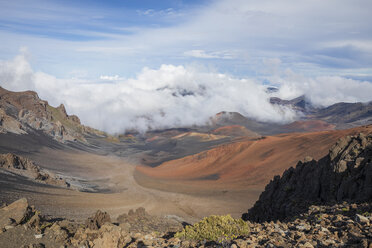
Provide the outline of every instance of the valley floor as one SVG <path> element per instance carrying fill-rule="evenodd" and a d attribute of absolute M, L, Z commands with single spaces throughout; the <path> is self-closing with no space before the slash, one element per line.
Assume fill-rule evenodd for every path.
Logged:
<path fill-rule="evenodd" d="M 132 209 L 143 207 L 150 213 L 156 215 L 176 215 L 188 222 L 194 222 L 205 216 L 212 214 L 223 214 L 230 213 L 237 217 L 255 202 L 259 192 L 255 192 L 251 198 L 247 196 L 247 192 L 225 192 L 210 190 L 205 194 L 192 194 L 174 193 L 142 187 L 134 180 L 135 162 L 111 155 L 97 155 L 87 152 L 69 149 L 59 149 L 41 148 L 38 152 L 30 153 L 26 155 L 44 168 L 59 174 L 68 176 L 75 179 L 75 186 L 83 187 L 87 192 L 83 192 L 75 190 L 56 187 L 38 183 L 8 172 L 0 171 L 0 202 L 9 203 L 24 196 L 27 200 L 44 214 L 53 216 L 80 220 L 85 219 L 98 209 L 106 211 L 115 217 Z M 96 192 L 88 192 L 92 190 Z"/>
<path fill-rule="evenodd" d="M 105 147 L 81 146 L 74 144 L 62 145 L 42 135 L 0 135 L 0 153 L 6 153 L 11 152 L 30 159 L 43 168 L 64 177 L 77 190 L 62 188 L 35 182 L 0 169 L 0 206 L 4 203 L 10 203 L 22 197 L 28 198 L 29 203 L 47 215 L 78 220 L 85 219 L 98 209 L 106 211 L 114 218 L 121 214 L 143 206 L 150 214 L 160 216 L 175 215 L 190 223 L 197 221 L 206 216 L 214 214 L 230 214 L 234 217 L 238 217 L 254 204 L 266 185 L 274 175 L 280 174 L 290 166 L 295 166 L 295 162 L 310 154 L 317 159 L 327 153 L 331 145 L 340 137 L 361 132 L 372 133 L 372 125 L 348 130 L 323 132 L 308 134 L 283 134 L 256 141 L 254 146 L 249 145 L 253 141 L 247 141 L 248 145 L 230 146 L 232 150 L 238 152 L 234 158 L 225 160 L 219 159 L 219 150 L 199 154 L 176 160 L 176 164 L 185 161 L 189 172 L 187 180 L 167 178 L 166 172 L 180 173 L 180 170 L 172 170 L 173 161 L 170 161 L 156 168 L 143 170 L 141 163 L 141 151 L 136 151 L 128 155 L 116 154 L 118 149 L 122 152 L 133 152 L 119 147 L 113 149 L 108 142 Z M 221 168 L 216 177 L 204 175 L 212 167 Z M 259 159 L 263 160 L 260 166 L 249 166 Z M 210 153 L 214 155 L 212 159 L 205 155 Z M 252 183 L 255 179 L 258 183 Z"/>

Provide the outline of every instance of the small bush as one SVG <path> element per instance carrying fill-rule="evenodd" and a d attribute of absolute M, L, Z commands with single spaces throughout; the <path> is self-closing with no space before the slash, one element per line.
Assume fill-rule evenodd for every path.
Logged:
<path fill-rule="evenodd" d="M 240 236 L 249 235 L 249 228 L 248 223 L 240 219 L 234 219 L 229 215 L 221 216 L 211 215 L 213 216 L 206 217 L 199 222 L 191 226 L 186 226 L 182 231 L 175 234 L 175 237 L 180 238 L 202 241 L 215 241 L 220 243 L 231 240 Z"/>
<path fill-rule="evenodd" d="M 372 214 L 368 212 L 365 212 L 361 214 L 366 217 L 370 217 L 371 215 Z"/>

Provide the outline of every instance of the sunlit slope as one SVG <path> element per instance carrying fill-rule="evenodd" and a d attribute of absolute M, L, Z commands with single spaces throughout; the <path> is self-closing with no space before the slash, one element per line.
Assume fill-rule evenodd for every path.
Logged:
<path fill-rule="evenodd" d="M 154 168 L 143 166 L 137 166 L 137 173 L 142 175 L 142 180 L 154 180 L 166 182 L 168 185 L 172 183 L 193 186 L 197 185 L 201 187 L 205 186 L 217 188 L 236 189 L 246 189 L 251 186 L 263 188 L 270 180 L 274 175 L 278 175 L 291 166 L 295 166 L 298 161 L 303 159 L 308 156 L 318 159 L 327 154 L 330 147 L 341 137 L 347 135 L 353 135 L 361 132 L 366 133 L 372 133 L 372 125 L 344 130 L 337 130 L 307 133 L 297 133 L 283 134 L 261 138 L 254 140 L 246 140 L 230 144 L 224 145 L 193 155 L 179 159 L 166 162 Z"/>

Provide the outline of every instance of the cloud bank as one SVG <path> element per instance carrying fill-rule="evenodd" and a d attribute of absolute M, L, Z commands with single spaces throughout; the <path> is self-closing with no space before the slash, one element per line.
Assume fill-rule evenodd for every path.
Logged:
<path fill-rule="evenodd" d="M 145 66 L 158 69 L 162 64 L 187 64 L 195 61 L 209 64 L 222 71 L 241 76 L 254 75 L 263 67 L 262 60 L 274 57 L 281 59 L 283 67 L 289 67 L 296 71 L 311 77 L 320 76 L 324 73 L 328 75 L 349 75 L 355 78 L 362 74 L 371 81 L 372 75 L 372 45 L 371 16 L 372 0 L 310 0 L 304 1 L 282 0 L 258 0 L 152 1 L 115 1 L 120 6 L 112 5 L 113 1 L 94 1 L 75 1 L 14 0 L 0 2 L 0 59 L 9 59 L 13 57 L 20 46 L 27 46 L 37 59 L 33 64 L 33 68 L 66 78 L 72 70 L 86 71 L 87 75 L 96 78 L 102 75 L 118 75 L 132 77 Z M 181 7 L 190 3 L 190 7 Z M 135 9 L 127 6 L 135 5 Z"/>
<path fill-rule="evenodd" d="M 131 129 L 136 129 L 140 131 L 151 129 L 176 127 L 205 124 L 210 117 L 221 111 L 236 111 L 248 117 L 262 121 L 281 122 L 292 121 L 298 117 L 293 110 L 284 107 L 274 106 L 269 103 L 270 94 L 266 92 L 267 86 L 256 80 L 247 78 L 241 79 L 225 74 L 193 67 L 169 65 L 163 65 L 156 69 L 144 68 L 136 77 L 123 79 L 118 76 L 104 76 L 94 81 L 82 79 L 61 79 L 42 72 L 34 72 L 25 54 L 20 54 L 10 61 L 0 61 L 0 86 L 10 90 L 35 90 L 44 99 L 54 106 L 64 103 L 69 114 L 78 114 L 84 124 L 112 133 L 121 133 Z M 372 84 L 340 77 L 327 77 L 309 78 L 287 71 L 283 77 L 277 77 L 279 90 L 276 95 L 286 99 L 305 94 L 317 105 L 327 105 L 341 101 L 371 101 Z"/>

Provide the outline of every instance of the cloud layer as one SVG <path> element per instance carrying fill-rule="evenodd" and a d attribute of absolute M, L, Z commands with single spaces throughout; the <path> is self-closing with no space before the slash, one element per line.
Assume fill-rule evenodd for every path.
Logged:
<path fill-rule="evenodd" d="M 144 68 L 135 78 L 123 79 L 117 76 L 104 76 L 94 81 L 78 79 L 60 79 L 46 73 L 33 71 L 26 55 L 22 53 L 10 61 L 0 61 L 0 86 L 10 90 L 34 90 L 39 93 L 40 97 L 47 100 L 54 106 L 64 103 L 69 113 L 78 115 L 85 124 L 112 133 L 121 133 L 131 129 L 136 129 L 142 131 L 149 129 L 176 127 L 205 124 L 211 116 L 221 111 L 236 111 L 248 117 L 262 121 L 283 122 L 288 122 L 297 118 L 296 113 L 289 109 L 271 105 L 268 100 L 272 96 L 265 91 L 267 86 L 254 79 L 239 79 L 232 76 L 199 68 L 169 65 L 163 65 L 157 69 Z M 289 99 L 304 94 L 314 103 L 320 105 L 327 105 L 341 101 L 371 101 L 372 84 L 340 77 L 327 77 L 307 78 L 288 70 L 283 75 L 275 77 L 278 83 L 279 90 L 276 95 L 285 99 Z M 277 64 L 281 62 L 273 59 L 269 64 Z"/>
<path fill-rule="evenodd" d="M 260 0 L 150 1 L 118 1 L 116 6 L 112 1 L 97 2 L 75 1 L 12 0 L 14 1 L 0 1 L 0 34 L 1 38 L 0 51 L 0 59 L 9 59 L 13 57 L 20 46 L 27 46 L 36 58 L 33 67 L 51 74 L 66 77 L 75 70 L 84 71 L 91 77 L 97 78 L 101 75 L 118 75 L 133 78 L 133 72 L 139 72 L 143 67 L 158 68 L 163 64 L 187 64 L 195 61 L 211 65 L 221 71 L 241 76 L 257 75 L 264 66 L 263 59 L 278 58 L 282 61 L 282 69 L 289 67 L 293 70 L 312 77 L 323 75 L 348 75 L 357 78 L 363 73 L 365 78 L 372 79 L 372 14 L 372 0 L 306 0 L 302 1 L 284 0 Z M 191 2 L 191 7 L 182 7 Z"/>

